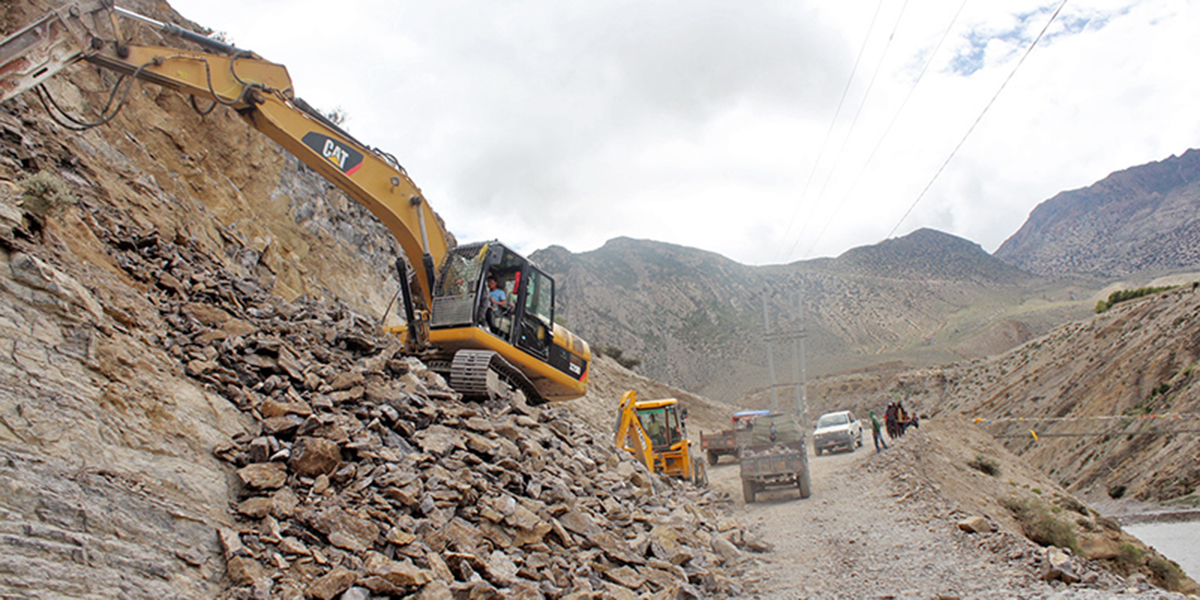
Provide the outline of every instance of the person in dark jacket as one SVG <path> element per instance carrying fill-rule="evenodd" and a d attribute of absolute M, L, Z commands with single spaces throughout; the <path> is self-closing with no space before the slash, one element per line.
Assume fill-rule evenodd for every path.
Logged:
<path fill-rule="evenodd" d="M 898 420 L 897 407 L 895 403 L 890 403 L 885 410 L 885 417 L 884 421 L 886 426 L 886 430 L 889 438 L 894 441 L 899 436 L 898 429 Z"/>

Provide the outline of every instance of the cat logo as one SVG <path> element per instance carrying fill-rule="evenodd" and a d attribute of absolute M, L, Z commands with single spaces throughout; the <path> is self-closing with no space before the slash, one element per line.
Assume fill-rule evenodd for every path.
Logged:
<path fill-rule="evenodd" d="M 347 175 L 352 175 L 362 166 L 363 154 L 337 140 L 316 132 L 309 132 L 303 136 L 302 141 L 305 145 L 320 155 Z"/>

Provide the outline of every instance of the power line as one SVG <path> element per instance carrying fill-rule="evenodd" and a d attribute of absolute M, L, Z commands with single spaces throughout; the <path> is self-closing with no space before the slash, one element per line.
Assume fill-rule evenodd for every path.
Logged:
<path fill-rule="evenodd" d="M 836 205 L 833 213 L 805 251 L 803 257 L 807 258 L 813 251 L 832 223 L 843 206 L 857 187 L 868 167 L 873 161 L 879 150 L 906 107 L 941 47 L 949 35 L 969 0 L 963 0 L 934 48 L 930 53 L 916 79 L 874 147 L 840 202 Z M 794 251 L 799 242 L 799 236 L 789 255 Z"/>
<path fill-rule="evenodd" d="M 1107 431 L 1076 433 L 1045 433 L 1039 432 L 1036 434 L 1038 438 L 1063 437 L 1094 437 L 1117 436 L 1167 435 L 1189 433 L 1200 433 L 1200 429 L 1179 429 L 1177 430 L 1154 430 L 1131 432 L 1112 430 Z M 1032 437 L 1029 432 L 1019 434 L 993 434 L 992 437 L 997 438 L 1021 438 Z"/>
<path fill-rule="evenodd" d="M 1200 413 L 1147 413 L 1132 415 L 1100 415 L 1069 417 L 1002 417 L 991 419 L 983 417 L 975 417 L 974 422 L 978 424 L 1026 423 L 1047 422 L 1076 422 L 1114 420 L 1135 422 L 1134 421 L 1144 422 L 1159 419 L 1179 419 L 1200 418 Z"/>
<path fill-rule="evenodd" d="M 977 126 L 1020 67 L 1057 17 L 1068 0 L 1063 0 L 1026 51 L 1021 57 L 1010 73 L 992 97 L 952 151 L 935 173 L 929 182 L 901 217 L 884 239 L 890 239 L 904 221 L 928 191 Z"/>
<path fill-rule="evenodd" d="M 909 1 L 905 0 L 896 18 L 894 25 L 868 83 L 861 102 L 853 118 L 836 156 L 826 175 L 824 182 L 816 197 L 816 203 L 820 204 L 839 164 L 845 149 L 856 128 L 857 123 L 870 96 L 880 70 L 886 58 L 892 42 L 902 20 Z M 808 225 L 806 221 L 788 253 L 789 257 L 794 251 Z M 835 206 L 835 214 L 839 207 Z"/>
<path fill-rule="evenodd" d="M 842 109 L 867 45 L 883 4 L 883 0 L 879 0 L 855 62 L 839 101 L 837 108 L 823 139 L 817 157 L 814 161 L 798 203 L 783 236 L 783 240 L 787 238 L 803 204 L 813 177 L 824 154 L 825 148 Z"/>

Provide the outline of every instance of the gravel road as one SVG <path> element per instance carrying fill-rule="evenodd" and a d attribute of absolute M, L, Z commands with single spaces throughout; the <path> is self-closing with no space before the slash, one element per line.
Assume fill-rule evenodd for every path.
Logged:
<path fill-rule="evenodd" d="M 735 509 L 775 550 L 761 555 L 759 564 L 748 572 L 748 582 L 761 599 L 836 598 L 950 599 L 955 598 L 1039 599 L 1114 598 L 1184 598 L 1139 582 L 1127 582 L 1107 573 L 1081 568 L 1082 582 L 1074 585 L 1043 581 L 1043 550 L 1024 538 L 1010 533 L 966 534 L 955 525 L 967 515 L 955 511 L 935 490 L 889 458 L 894 449 L 877 456 L 868 438 L 866 448 L 809 459 L 814 481 L 812 498 L 802 501 L 794 489 L 760 493 L 758 502 L 748 505 L 743 502 L 737 464 L 727 458 L 709 471 L 711 485 L 733 497 Z"/>

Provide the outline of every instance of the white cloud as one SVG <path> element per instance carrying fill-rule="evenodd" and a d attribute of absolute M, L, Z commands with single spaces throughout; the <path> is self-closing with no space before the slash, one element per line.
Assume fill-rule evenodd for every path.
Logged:
<path fill-rule="evenodd" d="M 999 3 L 948 0 L 920 3 L 855 0 L 737 4 L 716 1 L 551 3 L 545 2 L 418 4 L 360 0 L 331 5 L 313 0 L 176 0 L 179 12 L 290 68 L 298 94 L 322 109 L 342 107 L 354 135 L 397 156 L 461 240 L 500 238 L 528 252 L 554 243 L 582 252 L 620 234 L 699 247 L 755 264 L 842 253 L 851 246 L 877 243 L 899 222 L 1042 28 L 1059 2 L 1022 0 Z M 1200 88 L 1199 9 L 1184 0 L 1079 0 L 1069 3 L 977 128 L 896 234 L 931 225 L 994 249 L 1018 228 L 1034 205 L 1059 191 L 1089 185 L 1112 171 L 1167 157 L 1200 143 L 1200 115 L 1193 107 Z M 964 9 L 887 138 L 879 141 L 959 7 Z M 860 47 L 865 49 L 851 87 L 844 88 Z M 844 89 L 848 92 L 837 123 L 829 125 Z M 864 105 L 864 93 L 878 64 L 879 72 Z"/>

